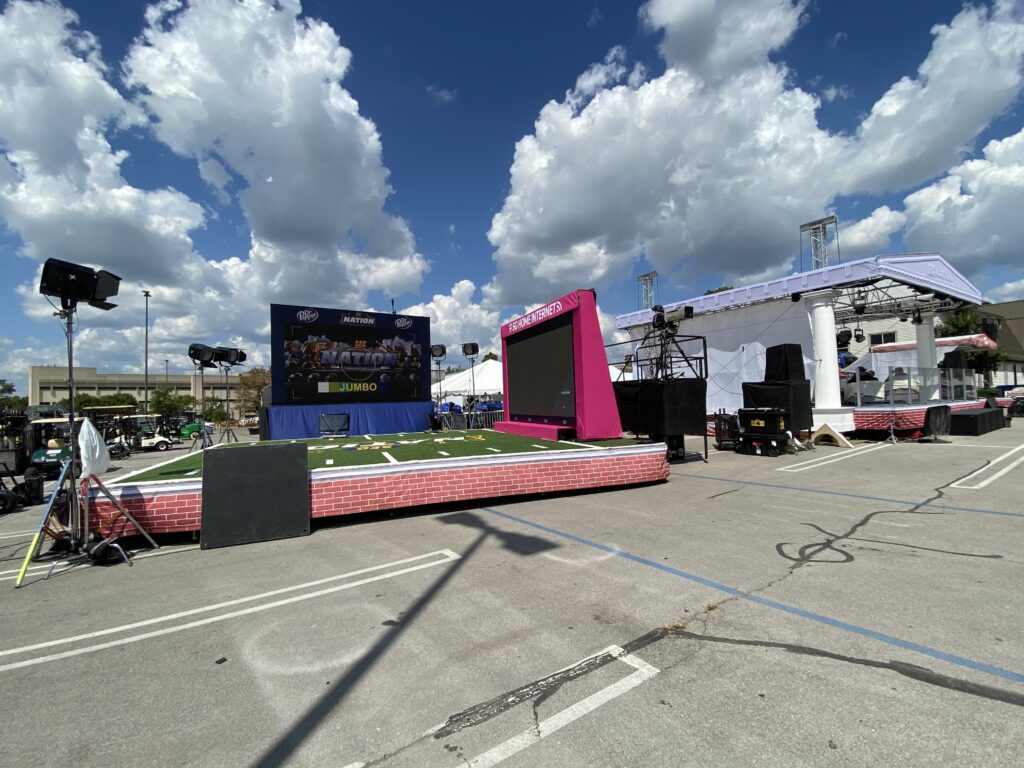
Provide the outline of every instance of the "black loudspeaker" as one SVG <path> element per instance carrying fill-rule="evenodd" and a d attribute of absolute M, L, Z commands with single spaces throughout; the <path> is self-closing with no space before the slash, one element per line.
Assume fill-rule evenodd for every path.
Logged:
<path fill-rule="evenodd" d="M 765 381 L 793 381 L 805 379 L 804 365 L 801 344 L 781 344 L 766 348 Z"/>
<path fill-rule="evenodd" d="M 309 474 L 306 443 L 284 443 L 212 450 L 203 452 L 202 507 L 200 542 L 201 549 L 308 535 L 310 531 Z"/>
<path fill-rule="evenodd" d="M 665 436 L 678 435 L 704 435 L 707 429 L 706 396 L 707 382 L 703 379 L 652 380 L 617 382 L 612 383 L 623 429 L 638 434 Z"/>
<path fill-rule="evenodd" d="M 938 406 L 932 406 L 927 409 L 925 418 L 924 433 L 927 438 L 934 438 L 949 435 L 951 426 L 951 409 L 949 405 L 940 405 Z"/>
<path fill-rule="evenodd" d="M 788 412 L 790 429 L 796 431 L 810 430 L 813 426 L 809 380 L 800 380 L 765 382 L 746 382 L 742 384 L 744 408 L 778 408 Z"/>

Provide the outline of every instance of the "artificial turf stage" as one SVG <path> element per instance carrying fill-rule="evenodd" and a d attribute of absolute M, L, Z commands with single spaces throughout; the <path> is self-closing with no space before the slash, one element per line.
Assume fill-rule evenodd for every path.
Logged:
<path fill-rule="evenodd" d="M 587 442 L 553 441 L 504 433 L 491 430 L 466 430 L 439 433 L 429 432 L 323 438 L 316 439 L 223 444 L 214 449 L 245 450 L 251 446 L 272 444 L 276 442 L 306 442 L 310 470 L 320 469 L 395 464 L 417 461 L 490 457 L 502 455 L 587 449 L 598 451 L 608 448 L 639 444 L 643 441 L 628 438 Z M 195 452 L 145 470 L 110 481 L 111 486 L 124 482 L 132 483 L 192 479 L 200 478 L 202 474 L 202 452 Z"/>

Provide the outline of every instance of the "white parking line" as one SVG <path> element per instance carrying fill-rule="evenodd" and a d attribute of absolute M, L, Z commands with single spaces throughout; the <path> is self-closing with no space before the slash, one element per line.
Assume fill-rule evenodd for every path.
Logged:
<path fill-rule="evenodd" d="M 995 458 L 991 462 L 952 484 L 948 487 L 962 489 L 977 490 L 985 487 L 995 480 L 1009 472 L 1024 461 L 1024 456 L 986 478 L 972 485 L 966 483 L 981 474 L 990 470 L 996 465 L 1009 458 L 1014 454 L 1024 449 L 1024 443 Z"/>
<path fill-rule="evenodd" d="M 584 699 L 539 722 L 536 727 L 526 730 L 467 762 L 468 768 L 489 768 L 496 765 L 586 715 L 658 674 L 659 670 L 639 658 L 627 653 L 620 646 L 612 646 L 600 653 L 610 653 L 637 671 Z"/>
<path fill-rule="evenodd" d="M 443 559 L 438 559 L 312 592 L 298 595 L 271 602 L 102 643 L 86 646 L 72 650 L 0 665 L 0 672 L 38 665 L 137 642 L 186 630 L 319 597 L 454 561 L 462 557 L 451 550 L 444 549 L 418 556 L 258 594 L 93 632 L 0 651 L 0 656 L 14 655 L 117 633 L 178 619 L 306 588 L 441 555 Z"/>
<path fill-rule="evenodd" d="M 132 556 L 132 561 L 154 557 L 161 557 L 182 552 L 198 550 L 199 545 L 185 545 L 177 547 L 162 547 L 157 551 L 147 551 Z M 28 567 L 26 573 L 40 572 L 52 568 L 54 560 Z M 14 580 L 21 569 L 0 571 L 0 581 L 7 581 Z M 69 560 L 59 560 L 54 570 L 57 575 L 63 572 L 59 568 L 70 564 Z M 92 567 L 90 563 L 81 567 L 85 568 Z"/>
<path fill-rule="evenodd" d="M 851 458 L 855 458 L 871 452 L 886 448 L 889 444 L 883 444 L 879 445 L 874 445 L 865 449 L 857 448 L 845 451 L 842 455 L 826 459 L 815 459 L 805 462 L 780 468 L 776 471 L 799 472 L 814 469 Z"/>
<path fill-rule="evenodd" d="M 26 531 L 19 531 L 11 532 L 0 534 L 0 538 L 13 538 L 19 536 L 29 535 L 30 536 L 35 534 L 37 532 L 34 530 L 30 530 Z"/>

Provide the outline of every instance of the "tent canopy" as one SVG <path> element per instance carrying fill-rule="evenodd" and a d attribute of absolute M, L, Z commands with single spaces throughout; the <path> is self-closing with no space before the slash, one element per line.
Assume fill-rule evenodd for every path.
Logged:
<path fill-rule="evenodd" d="M 458 396 L 470 395 L 475 391 L 476 396 L 481 396 L 486 393 L 492 395 L 503 393 L 503 366 L 499 360 L 485 360 L 472 368 L 452 374 L 432 386 L 433 397 L 453 395 Z"/>

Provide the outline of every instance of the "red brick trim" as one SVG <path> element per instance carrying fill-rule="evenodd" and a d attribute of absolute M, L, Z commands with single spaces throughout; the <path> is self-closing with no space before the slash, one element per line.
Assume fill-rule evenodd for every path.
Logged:
<path fill-rule="evenodd" d="M 311 517 L 315 518 L 458 501 L 638 484 L 663 480 L 669 476 L 665 445 L 661 444 L 628 447 L 486 457 L 462 460 L 443 460 L 347 469 L 334 468 L 311 471 L 310 492 Z M 109 488 L 151 534 L 200 530 L 202 502 L 202 481 L 193 480 L 114 485 Z M 94 530 L 118 511 L 107 498 L 93 496 L 90 502 L 90 527 Z M 112 528 L 118 535 L 130 535 L 135 527 L 123 516 Z"/>

